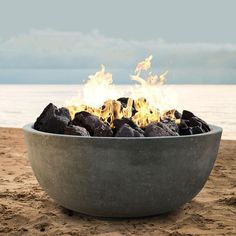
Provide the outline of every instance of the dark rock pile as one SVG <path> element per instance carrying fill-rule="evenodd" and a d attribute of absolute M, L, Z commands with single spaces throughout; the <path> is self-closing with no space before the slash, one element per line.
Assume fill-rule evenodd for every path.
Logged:
<path fill-rule="evenodd" d="M 181 117 L 181 121 L 179 125 L 179 134 L 182 135 L 186 135 L 197 134 L 206 132 L 210 131 L 210 128 L 207 123 L 192 113 L 188 111 L 184 110 Z"/>
<path fill-rule="evenodd" d="M 64 108 L 59 108 L 59 109 L 54 105 L 51 102 L 43 111 L 39 117 L 37 119 L 34 125 L 34 129 L 42 131 L 52 133 L 64 134 L 65 133 L 65 129 L 70 122 L 71 121 L 71 117 L 68 109 Z"/>
<path fill-rule="evenodd" d="M 43 111 L 34 124 L 34 128 L 37 130 L 50 133 L 83 136 L 112 137 L 146 137 L 169 136 L 173 136 L 197 134 L 208 132 L 210 131 L 208 124 L 192 113 L 188 111 L 184 110 L 182 114 L 175 110 L 174 116 L 179 122 L 172 120 L 167 117 L 159 122 L 152 122 L 143 129 L 139 128 L 130 118 L 114 119 L 112 128 L 96 116 L 85 111 L 83 111 L 76 113 L 74 119 L 72 120 L 68 109 L 63 107 L 58 109 L 54 104 L 50 103 Z M 128 98 L 120 98 L 119 100 L 124 108 L 127 105 Z M 134 106 L 132 113 L 136 112 Z"/>

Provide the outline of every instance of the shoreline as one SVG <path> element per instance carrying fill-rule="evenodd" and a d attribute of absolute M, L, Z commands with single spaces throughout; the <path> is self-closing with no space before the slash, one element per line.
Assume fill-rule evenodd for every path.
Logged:
<path fill-rule="evenodd" d="M 110 236 L 133 235 L 189 235 L 210 234 L 217 235 L 228 234 L 235 235 L 236 231 L 235 223 L 236 217 L 236 141 L 232 140 L 222 140 L 217 160 L 213 170 L 204 188 L 192 201 L 186 204 L 175 211 L 164 215 L 135 219 L 103 219 L 87 216 L 64 209 L 55 202 L 42 190 L 34 176 L 28 161 L 22 130 L 19 128 L 0 128 L 0 230 L 0 234 L 7 235 L 36 235 L 40 234 L 47 235 L 99 235 Z"/>

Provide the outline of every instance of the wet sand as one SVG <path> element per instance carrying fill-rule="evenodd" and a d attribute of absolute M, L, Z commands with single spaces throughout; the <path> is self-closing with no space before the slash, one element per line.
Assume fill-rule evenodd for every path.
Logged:
<path fill-rule="evenodd" d="M 200 235 L 204 234 L 211 235 L 236 235 L 236 141 L 222 140 L 217 161 L 207 183 L 202 191 L 191 202 L 186 204 L 175 212 L 159 216 L 138 219 L 114 220 L 103 219 L 86 216 L 65 209 L 61 207 L 50 198 L 39 186 L 33 174 L 27 159 L 27 154 L 23 138 L 22 130 L 10 128 L 0 128 L 0 235 L 101 235 L 108 236 L 131 235 Z"/>

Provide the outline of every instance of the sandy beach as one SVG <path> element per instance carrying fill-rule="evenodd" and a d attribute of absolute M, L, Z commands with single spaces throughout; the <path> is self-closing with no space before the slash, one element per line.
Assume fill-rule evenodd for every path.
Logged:
<path fill-rule="evenodd" d="M 176 211 L 168 214 L 152 217 L 136 219 L 126 219 L 122 220 L 112 219 L 103 219 L 91 217 L 80 214 L 64 209 L 52 200 L 40 187 L 33 174 L 27 158 L 27 153 L 23 138 L 23 134 L 21 129 L 9 128 L 0 128 L 0 235 L 101 235 L 108 236 L 131 235 L 236 235 L 236 141 L 223 140 L 220 145 L 220 149 L 217 161 L 207 183 L 202 191 L 190 202 L 186 204 Z"/>

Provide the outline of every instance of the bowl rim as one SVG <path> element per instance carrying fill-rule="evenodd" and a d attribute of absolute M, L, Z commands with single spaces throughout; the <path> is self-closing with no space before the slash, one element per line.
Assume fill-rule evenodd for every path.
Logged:
<path fill-rule="evenodd" d="M 190 138 L 199 137 L 203 136 L 207 136 L 223 132 L 223 130 L 221 127 L 209 124 L 210 129 L 212 129 L 208 132 L 199 134 L 188 135 L 174 136 L 167 136 L 147 137 L 108 137 L 88 136 L 81 136 L 71 135 L 61 134 L 49 133 L 41 131 L 39 131 L 33 128 L 34 123 L 29 123 L 22 127 L 24 132 L 29 133 L 33 133 L 38 135 L 56 137 L 61 137 L 70 139 L 96 139 L 103 140 L 101 139 L 116 140 L 137 140 L 164 139 L 171 139 Z"/>

